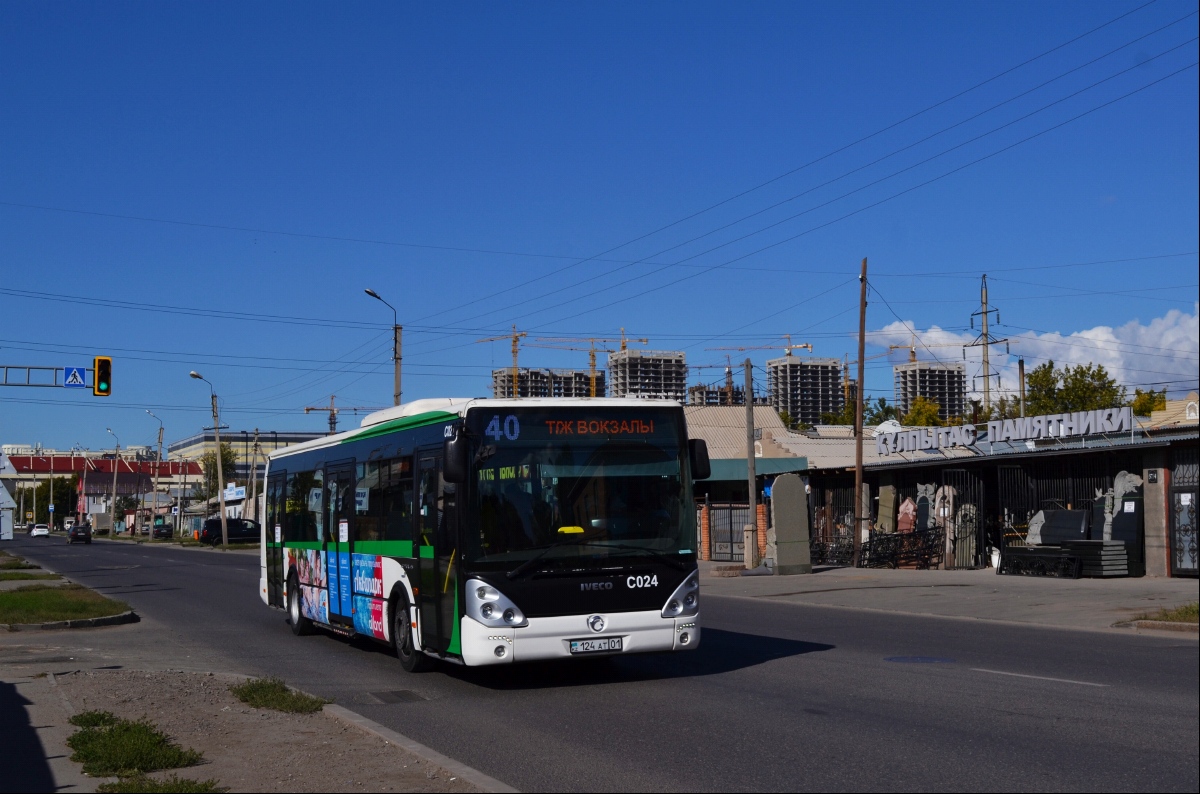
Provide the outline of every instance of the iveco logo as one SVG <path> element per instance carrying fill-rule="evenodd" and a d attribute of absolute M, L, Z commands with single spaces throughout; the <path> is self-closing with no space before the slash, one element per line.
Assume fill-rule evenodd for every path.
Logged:
<path fill-rule="evenodd" d="M 601 632 L 604 630 L 606 623 L 604 617 L 599 615 L 594 615 L 588 618 L 588 626 L 595 632 Z"/>
<path fill-rule="evenodd" d="M 605 581 L 603 582 L 585 582 L 580 584 L 581 591 L 598 590 L 609 590 L 613 589 L 613 583 L 610 581 Z"/>

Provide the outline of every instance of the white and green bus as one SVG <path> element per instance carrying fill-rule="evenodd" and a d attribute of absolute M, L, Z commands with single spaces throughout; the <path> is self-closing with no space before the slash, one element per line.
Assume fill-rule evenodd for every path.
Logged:
<path fill-rule="evenodd" d="M 293 633 L 304 634 L 316 627 L 347 635 L 363 635 L 393 646 L 405 669 L 415 671 L 438 659 L 472 666 L 596 655 L 678 651 L 696 648 L 700 640 L 697 546 L 692 480 L 708 477 L 709 461 L 703 441 L 688 441 L 681 405 L 671 400 L 593 399 L 424 399 L 371 414 L 357 429 L 283 449 L 270 455 L 261 552 L 261 596 L 268 605 L 287 610 Z"/>

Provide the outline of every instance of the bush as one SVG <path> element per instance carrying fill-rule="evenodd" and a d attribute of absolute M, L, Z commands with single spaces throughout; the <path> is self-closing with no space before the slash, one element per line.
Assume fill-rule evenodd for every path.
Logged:
<path fill-rule="evenodd" d="M 80 713 L 70 720 L 81 728 L 67 740 L 68 746 L 75 751 L 70 760 L 82 763 L 85 774 L 96 776 L 135 776 L 158 770 L 195 766 L 203 760 L 202 754 L 193 750 L 180 748 L 148 721 L 131 721 L 116 717 L 108 712 L 93 711 Z"/>
<path fill-rule="evenodd" d="M 262 679 L 252 679 L 242 684 L 231 686 L 230 691 L 241 701 L 255 708 L 265 708 L 294 713 L 312 713 L 320 710 L 329 700 L 292 691 L 281 679 L 270 677 Z"/>
<path fill-rule="evenodd" d="M 101 784 L 96 790 L 102 794 L 115 794 L 120 793 L 139 794 L 176 793 L 185 794 L 193 792 L 223 792 L 228 790 L 218 786 L 215 778 L 201 781 L 188 778 L 180 778 L 173 774 L 161 780 L 141 775 L 120 778 L 117 782 Z"/>

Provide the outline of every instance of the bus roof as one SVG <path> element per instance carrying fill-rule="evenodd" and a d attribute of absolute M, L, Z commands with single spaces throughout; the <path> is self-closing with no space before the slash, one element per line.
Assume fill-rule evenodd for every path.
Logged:
<path fill-rule="evenodd" d="M 464 417 L 471 408 L 488 409 L 550 407 L 682 407 L 678 401 L 667 399 L 633 398 L 580 398 L 434 398 L 418 400 L 377 411 L 365 417 L 358 428 L 297 444 L 271 452 L 268 457 L 273 459 L 334 445 L 347 441 L 374 436 L 446 421 L 455 417 Z"/>

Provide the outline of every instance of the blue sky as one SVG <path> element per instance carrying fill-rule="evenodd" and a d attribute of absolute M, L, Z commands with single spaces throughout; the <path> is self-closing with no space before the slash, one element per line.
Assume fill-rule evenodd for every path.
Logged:
<path fill-rule="evenodd" d="M 1127 384 L 1196 388 L 1198 307 L 1197 16 L 1194 2 L 1119 3 L 495 4 L 5 4 L 0 7 L 0 317 L 0 364 L 65 366 L 114 355 L 114 395 L 108 401 L 61 389 L 0 389 L 0 441 L 109 447 L 108 426 L 129 446 L 154 439 L 153 409 L 175 440 L 206 426 L 207 388 L 186 375 L 196 368 L 214 383 L 232 429 L 323 429 L 323 414 L 304 415 L 308 405 L 383 406 L 391 401 L 390 311 L 362 293 L 372 287 L 396 306 L 405 331 L 404 398 L 487 393 L 491 367 L 511 362 L 508 343 L 474 343 L 517 326 L 535 336 L 648 336 L 651 349 L 685 349 L 691 365 L 723 364 L 725 347 L 811 342 L 817 356 L 855 355 L 858 262 L 869 258 L 871 357 L 919 333 L 921 357 L 959 360 L 984 272 L 1014 355 L 997 361 L 1005 389 L 1016 359 L 1104 363 Z M 586 367 L 586 353 L 528 348 L 521 365 Z M 891 397 L 891 353 L 868 361 L 867 392 Z M 713 367 L 693 371 L 692 383 L 721 378 Z M 747 353 L 760 366 L 777 351 L 754 350 Z"/>

